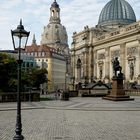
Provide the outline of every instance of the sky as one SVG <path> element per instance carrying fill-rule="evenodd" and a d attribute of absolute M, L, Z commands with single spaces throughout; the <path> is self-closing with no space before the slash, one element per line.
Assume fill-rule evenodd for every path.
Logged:
<path fill-rule="evenodd" d="M 34 34 L 35 34 L 37 43 L 39 46 L 41 39 L 41 35 L 43 32 L 43 27 L 48 25 L 50 16 L 50 7 L 54 0 L 0 0 L 0 50 L 4 50 L 8 49 L 13 50 L 13 46 L 11 36 L 11 30 L 12 30 L 16 29 L 19 24 L 20 19 L 22 19 L 22 22 L 24 26 L 25 30 L 30 31 L 30 34 L 29 39 L 27 44 L 31 46 L 33 35 Z M 68 37 L 68 41 L 70 47 L 71 45 L 73 32 L 79 32 L 83 30 L 84 26 L 88 25 L 89 27 L 93 27 L 98 24 L 98 20 L 100 13 L 102 9 L 110 0 L 56 0 L 59 5 L 61 10 L 60 12 L 61 20 L 61 24 L 65 26 L 67 31 Z M 135 12 L 137 20 L 137 21 L 140 20 L 140 0 L 126 0 L 132 7 Z"/>

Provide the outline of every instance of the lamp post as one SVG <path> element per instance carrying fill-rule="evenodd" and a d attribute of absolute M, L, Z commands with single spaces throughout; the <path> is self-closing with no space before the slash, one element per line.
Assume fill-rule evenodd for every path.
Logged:
<path fill-rule="evenodd" d="M 14 49 L 18 51 L 18 57 L 17 61 L 18 65 L 18 78 L 17 93 L 17 110 L 16 123 L 16 127 L 15 131 L 16 133 L 13 139 L 14 140 L 23 140 L 24 138 L 24 136 L 22 134 L 22 130 L 21 115 L 21 66 L 22 62 L 21 57 L 21 50 L 25 49 L 27 42 L 30 32 L 26 32 L 28 31 L 24 30 L 24 26 L 22 24 L 22 20 L 20 20 L 20 25 L 17 26 L 17 29 L 13 30 L 11 30 L 11 34 L 13 43 Z"/>

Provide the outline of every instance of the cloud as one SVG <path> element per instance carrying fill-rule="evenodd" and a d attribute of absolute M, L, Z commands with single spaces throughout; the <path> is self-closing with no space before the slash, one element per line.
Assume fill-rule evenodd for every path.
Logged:
<path fill-rule="evenodd" d="M 8 10 L 13 8 L 17 6 L 21 3 L 22 0 L 4 0 L 6 1 L 2 1 L 0 5 L 1 10 Z"/>
<path fill-rule="evenodd" d="M 31 32 L 29 39 L 28 44 L 31 44 L 33 35 L 35 32 L 37 42 L 39 45 L 41 39 L 41 35 L 43 31 L 43 26 L 45 26 L 49 23 L 50 13 L 50 7 L 53 1 L 54 0 L 5 0 L 1 2 L 0 7 L 1 10 L 0 15 L 0 40 L 1 46 L 0 48 L 7 49 L 11 49 L 13 48 L 11 42 L 10 30 L 16 28 L 19 23 L 20 18 L 24 19 L 23 20 L 23 24 L 26 30 Z M 98 24 L 98 20 L 100 13 L 102 9 L 109 0 L 61 0 L 57 0 L 61 10 L 61 22 L 66 28 L 68 34 L 69 40 L 69 45 L 71 45 L 73 32 L 76 31 L 78 32 L 83 30 L 85 25 L 89 25 L 89 27 L 92 27 Z M 140 18 L 140 14 L 139 16 L 140 10 L 140 1 L 138 0 L 127 0 L 132 6 L 136 14 L 138 21 Z"/>

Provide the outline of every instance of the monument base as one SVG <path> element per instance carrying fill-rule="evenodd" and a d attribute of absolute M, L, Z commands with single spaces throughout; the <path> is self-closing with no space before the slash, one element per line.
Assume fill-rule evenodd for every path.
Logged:
<path fill-rule="evenodd" d="M 123 75 L 121 74 L 117 76 L 115 76 L 112 78 L 113 82 L 112 86 L 112 90 L 110 94 L 111 95 L 108 95 L 102 98 L 103 99 L 115 101 L 130 101 L 134 100 L 134 98 L 130 98 L 130 96 L 125 95 L 125 90 L 123 88 Z"/>
<path fill-rule="evenodd" d="M 126 95 L 122 96 L 115 96 L 109 95 L 102 98 L 103 99 L 115 101 L 133 101 L 135 99 L 133 98 L 129 98 L 131 97 Z"/>

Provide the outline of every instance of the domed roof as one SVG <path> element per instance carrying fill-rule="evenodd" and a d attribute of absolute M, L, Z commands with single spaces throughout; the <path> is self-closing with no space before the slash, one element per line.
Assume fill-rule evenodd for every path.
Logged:
<path fill-rule="evenodd" d="M 110 0 L 112 1 L 108 2 L 102 10 L 99 17 L 98 26 L 105 26 L 109 27 L 115 25 L 126 25 L 130 24 L 134 22 L 136 22 L 136 17 L 134 12 L 132 8 L 129 3 L 124 0 Z"/>
<path fill-rule="evenodd" d="M 59 44 L 67 45 L 68 43 L 68 38 L 67 34 L 66 29 L 63 25 L 59 24 L 54 24 L 56 23 L 50 24 L 52 23 L 48 24 L 45 28 L 44 26 L 44 31 L 42 35 L 42 39 L 41 44 L 48 45 L 56 43 L 61 43 Z"/>
<path fill-rule="evenodd" d="M 57 2 L 56 1 L 56 0 L 52 3 L 51 7 L 57 7 L 58 9 L 59 6 Z"/>
<path fill-rule="evenodd" d="M 67 34 L 66 29 L 61 23 L 60 16 L 60 10 L 59 6 L 56 1 L 57 0 L 54 0 L 54 1 L 51 6 L 50 11 L 50 18 L 49 23 L 48 25 L 44 27 L 44 29 L 41 40 L 41 44 L 50 46 L 51 47 L 61 46 L 64 47 L 68 47 L 68 38 Z"/>

